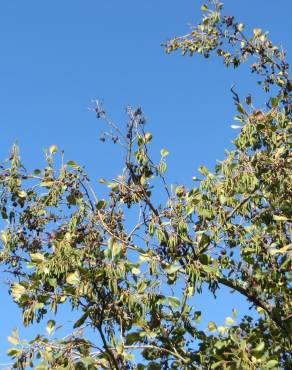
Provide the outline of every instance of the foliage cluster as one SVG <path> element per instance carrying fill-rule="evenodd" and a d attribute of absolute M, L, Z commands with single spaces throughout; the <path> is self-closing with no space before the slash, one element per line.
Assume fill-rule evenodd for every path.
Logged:
<path fill-rule="evenodd" d="M 232 92 L 236 106 L 239 133 L 234 142 L 234 147 L 212 172 L 203 166 L 199 168 L 201 179 L 194 177 L 194 187 L 187 189 L 183 184 L 170 189 L 165 180 L 167 150 L 162 148 L 160 162 L 154 163 L 148 150 L 153 136 L 145 130 L 145 119 L 140 108 L 127 110 L 128 122 L 124 131 L 109 120 L 100 103 L 96 102 L 95 113 L 110 127 L 106 136 L 122 146 L 126 163 L 121 174 L 114 181 L 100 180 L 109 190 L 108 199 L 100 199 L 83 168 L 71 160 L 66 162 L 62 153 L 59 167 L 56 145 L 47 150 L 45 167 L 30 172 L 23 166 L 17 146 L 13 147 L 9 158 L 0 168 L 0 209 L 7 226 L 2 232 L 1 264 L 10 277 L 10 293 L 22 311 L 24 325 L 42 321 L 50 311 L 56 314 L 60 305 L 66 304 L 81 314 L 69 336 L 57 339 L 57 323 L 51 319 L 47 325 L 47 335 L 38 335 L 30 341 L 21 340 L 15 330 L 9 338 L 13 346 L 8 352 L 14 362 L 13 368 L 58 369 L 261 369 L 291 368 L 291 254 L 292 192 L 291 169 L 291 84 L 284 52 L 272 44 L 265 32 L 255 28 L 251 37 L 244 36 L 244 24 L 236 22 L 234 17 L 222 15 L 223 4 L 212 0 L 202 7 L 204 14 L 202 22 L 187 35 L 173 39 L 165 44 L 167 53 L 181 48 L 183 54 L 201 54 L 206 58 L 215 53 L 224 59 L 224 65 L 236 67 L 252 58 L 251 71 L 259 76 L 259 82 L 269 95 L 265 109 L 254 108 L 252 95 L 242 100 L 233 88 Z M 253 310 L 240 320 L 235 309 L 222 327 L 211 320 L 206 330 L 199 325 L 203 313 L 194 309 L 195 297 L 208 289 L 213 295 L 223 286 L 248 300 Z M 157 204 L 157 198 L 163 193 L 167 199 L 165 203 Z M 88 328 L 95 334 L 87 336 Z"/>

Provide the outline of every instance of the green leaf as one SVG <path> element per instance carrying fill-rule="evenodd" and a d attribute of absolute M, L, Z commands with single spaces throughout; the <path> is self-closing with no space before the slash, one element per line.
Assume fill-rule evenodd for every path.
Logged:
<path fill-rule="evenodd" d="M 165 157 L 169 155 L 169 151 L 166 149 L 161 149 L 160 153 L 162 157 Z"/>
<path fill-rule="evenodd" d="M 53 320 L 49 320 L 46 327 L 46 331 L 47 331 L 49 335 L 51 335 L 55 329 L 55 324 L 57 323 Z"/>
<path fill-rule="evenodd" d="M 95 360 L 92 357 L 89 356 L 81 358 L 81 361 L 84 365 L 89 366 L 95 364 Z"/>
<path fill-rule="evenodd" d="M 200 166 L 198 169 L 198 171 L 204 175 L 204 176 L 208 176 L 209 172 L 207 168 L 204 166 Z"/>
<path fill-rule="evenodd" d="M 107 185 L 110 183 L 105 179 L 103 178 L 100 178 L 99 181 L 99 183 Z"/>
<path fill-rule="evenodd" d="M 89 314 L 88 312 L 85 312 L 74 324 L 73 328 L 75 329 L 78 328 L 83 325 L 87 318 L 88 318 Z"/>
<path fill-rule="evenodd" d="M 159 363 L 152 361 L 148 363 L 147 369 L 150 370 L 161 370 L 161 365 Z"/>
<path fill-rule="evenodd" d="M 200 311 L 196 311 L 194 314 L 194 319 L 197 324 L 201 322 L 202 312 Z"/>
<path fill-rule="evenodd" d="M 271 104 L 273 108 L 276 108 L 279 104 L 281 100 L 281 97 L 274 97 L 276 98 L 271 98 Z"/>
<path fill-rule="evenodd" d="M 12 336 L 19 339 L 19 337 L 18 328 L 14 328 L 16 329 L 13 329 L 12 334 Z"/>
<path fill-rule="evenodd" d="M 17 194 L 19 198 L 26 198 L 27 196 L 27 192 L 23 190 L 19 190 Z"/>
<path fill-rule="evenodd" d="M 162 160 L 159 164 L 158 166 L 158 170 L 160 174 L 164 174 L 166 172 L 167 168 L 167 164 Z"/>
<path fill-rule="evenodd" d="M 152 134 L 150 133 L 145 133 L 144 140 L 146 144 L 152 140 Z"/>
<path fill-rule="evenodd" d="M 49 279 L 49 283 L 52 287 L 56 288 L 57 286 L 57 280 L 58 279 L 53 278 Z"/>
<path fill-rule="evenodd" d="M 215 323 L 211 321 L 211 322 L 208 323 L 208 328 L 210 332 L 215 332 L 217 329 L 217 327 Z"/>
<path fill-rule="evenodd" d="M 19 300 L 24 293 L 26 292 L 26 288 L 22 285 L 18 283 L 13 283 L 11 289 L 13 298 L 17 301 L 19 301 Z"/>
<path fill-rule="evenodd" d="M 2 207 L 1 210 L 1 215 L 3 219 L 3 220 L 7 220 L 8 218 L 7 210 L 6 207 Z"/>
<path fill-rule="evenodd" d="M 219 340 L 215 342 L 214 346 L 218 349 L 220 350 L 225 347 L 226 344 L 225 341 L 221 340 Z"/>
<path fill-rule="evenodd" d="M 186 291 L 188 297 L 192 297 L 195 293 L 195 287 L 193 286 L 189 286 Z"/>
<path fill-rule="evenodd" d="M 265 368 L 271 369 L 276 367 L 279 364 L 277 360 L 271 359 L 273 360 L 269 360 L 265 365 Z"/>
<path fill-rule="evenodd" d="M 207 219 L 212 219 L 213 215 L 212 211 L 208 209 L 202 209 L 198 210 L 200 215 L 203 217 L 205 217 Z"/>
<path fill-rule="evenodd" d="M 39 253 L 32 253 L 31 252 L 30 257 L 32 261 L 32 262 L 36 263 L 40 263 L 45 261 L 45 258 L 43 254 Z"/>
<path fill-rule="evenodd" d="M 166 271 L 168 275 L 172 275 L 174 274 L 181 269 L 181 266 L 177 264 L 174 264 L 169 267 L 164 270 Z"/>
<path fill-rule="evenodd" d="M 135 343 L 135 342 L 139 342 L 141 341 L 140 332 L 133 332 L 128 334 L 127 333 L 126 339 L 126 343 L 127 345 L 131 345 Z"/>
<path fill-rule="evenodd" d="M 12 357 L 16 357 L 22 354 L 23 353 L 22 350 L 15 348 L 11 348 L 7 350 L 7 355 Z"/>
<path fill-rule="evenodd" d="M 132 274 L 135 275 L 139 275 L 141 272 L 141 270 L 135 267 L 134 266 L 131 270 Z"/>
<path fill-rule="evenodd" d="M 185 193 L 185 187 L 183 186 L 178 186 L 175 191 L 176 195 L 179 197 L 183 196 Z"/>
<path fill-rule="evenodd" d="M 289 244 L 279 249 L 273 249 L 269 252 L 273 255 L 278 254 L 284 254 L 289 251 L 292 250 L 292 244 Z"/>
<path fill-rule="evenodd" d="M 204 233 L 200 234 L 199 233 L 198 239 L 198 243 L 199 247 L 204 249 L 204 248 L 208 247 L 211 241 L 209 236 Z M 209 259 L 210 258 L 206 259 L 209 260 Z M 209 262 L 205 263 L 206 264 Z"/>
<path fill-rule="evenodd" d="M 199 261 L 204 265 L 208 265 L 209 263 L 209 256 L 206 254 L 200 254 L 199 257 Z"/>
<path fill-rule="evenodd" d="M 211 365 L 211 369 L 218 369 L 216 368 L 221 367 L 221 365 L 224 365 L 225 361 L 223 360 L 219 360 L 221 361 L 216 362 Z"/>
<path fill-rule="evenodd" d="M 191 205 L 187 205 L 186 208 L 186 214 L 189 215 L 193 214 L 195 210 L 195 207 Z"/>
<path fill-rule="evenodd" d="M 99 200 L 96 205 L 96 207 L 99 211 L 100 210 L 106 207 L 106 203 L 107 204 L 105 200 L 103 199 L 101 200 Z"/>
<path fill-rule="evenodd" d="M 75 273 L 70 273 L 67 275 L 66 282 L 71 285 L 78 285 L 80 281 L 80 276 L 78 272 L 78 271 L 73 272 Z"/>
<path fill-rule="evenodd" d="M 276 221 L 282 222 L 283 221 L 288 221 L 288 218 L 284 216 L 274 215 L 273 214 L 273 219 Z"/>
<path fill-rule="evenodd" d="M 120 256 L 122 251 L 122 247 L 121 243 L 120 243 L 115 239 L 117 238 L 111 237 L 108 241 L 108 258 L 113 259 L 116 257 Z"/>
<path fill-rule="evenodd" d="M 67 165 L 71 166 L 73 169 L 78 170 L 80 169 L 80 167 L 75 161 L 71 160 L 70 159 L 67 163 Z"/>
<path fill-rule="evenodd" d="M 167 299 L 171 307 L 175 309 L 176 307 L 177 309 L 180 305 L 180 301 L 177 297 L 169 296 L 168 295 Z"/>
<path fill-rule="evenodd" d="M 147 283 L 145 281 L 141 280 L 140 280 L 137 285 L 137 293 L 142 294 L 145 290 L 147 287 Z"/>
<path fill-rule="evenodd" d="M 122 251 L 122 245 L 118 242 L 115 240 L 113 244 L 112 251 L 112 256 L 115 257 L 120 255 Z"/>
<path fill-rule="evenodd" d="M 259 352 L 263 351 L 265 347 L 265 343 L 264 342 L 260 342 L 254 349 L 255 352 Z"/>
<path fill-rule="evenodd" d="M 219 333 L 223 335 L 224 334 L 228 332 L 228 328 L 223 326 L 218 326 L 218 329 Z"/>
<path fill-rule="evenodd" d="M 265 314 L 265 310 L 263 308 L 259 307 L 256 308 L 257 312 L 261 315 L 264 315 Z"/>
<path fill-rule="evenodd" d="M 38 364 L 36 367 L 35 365 L 35 370 L 48 370 L 49 369 L 47 365 L 45 363 L 42 363 Z"/>
<path fill-rule="evenodd" d="M 19 343 L 19 339 L 11 336 L 8 336 L 7 338 L 10 343 L 14 345 L 18 345 Z"/>
<path fill-rule="evenodd" d="M 56 181 L 49 180 L 45 180 L 47 181 L 42 181 L 40 184 L 41 187 L 48 187 L 48 188 L 53 186 L 55 182 Z"/>
<path fill-rule="evenodd" d="M 233 318 L 229 317 L 228 316 L 225 320 L 226 325 L 232 326 L 234 323 L 234 322 Z"/>
<path fill-rule="evenodd" d="M 1 238 L 4 244 L 7 244 L 8 240 L 8 237 L 7 232 L 3 231 L 2 230 L 1 237 Z"/>
<path fill-rule="evenodd" d="M 203 270 L 210 274 L 216 274 L 218 271 L 216 267 L 209 266 L 205 265 L 202 265 Z"/>
<path fill-rule="evenodd" d="M 237 111 L 242 114 L 246 114 L 246 112 L 243 106 L 241 105 L 243 104 L 237 104 Z"/>
<path fill-rule="evenodd" d="M 49 149 L 50 154 L 54 154 L 58 152 L 58 147 L 55 145 L 51 145 Z"/>

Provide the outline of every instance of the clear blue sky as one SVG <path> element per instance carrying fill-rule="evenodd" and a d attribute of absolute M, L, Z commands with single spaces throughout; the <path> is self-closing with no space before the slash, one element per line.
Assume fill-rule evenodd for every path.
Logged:
<path fill-rule="evenodd" d="M 0 7 L 0 120 L 1 124 L 0 157 L 5 158 L 12 143 L 17 139 L 21 147 L 24 163 L 36 168 L 41 162 L 43 148 L 55 143 L 66 152 L 66 157 L 86 166 L 93 181 L 101 177 L 113 178 L 121 169 L 116 157 L 117 150 L 110 146 L 101 144 L 98 139 L 102 126 L 88 110 L 91 99 L 100 98 L 104 100 L 105 107 L 114 120 L 122 124 L 125 120 L 124 109 L 128 104 L 142 107 L 148 120 L 148 130 L 154 133 L 154 152 L 166 146 L 171 154 L 169 158 L 169 181 L 191 184 L 191 179 L 200 163 L 212 168 L 216 160 L 224 157 L 223 149 L 229 147 L 235 133 L 230 127 L 234 113 L 229 90 L 232 83 L 236 83 L 243 94 L 252 93 L 256 86 L 245 68 L 236 71 L 226 70 L 217 58 L 206 61 L 198 57 L 191 58 L 165 54 L 160 44 L 172 36 L 187 33 L 189 24 L 199 19 L 199 1 L 193 0 L 52 0 L 48 1 L 30 0 L 2 0 Z M 226 13 L 237 15 L 238 19 L 252 27 L 259 27 L 270 31 L 271 39 L 290 51 L 289 62 L 292 52 L 291 27 L 292 0 L 226 0 Z M 5 292 L 1 275 L 0 340 L 0 362 L 5 362 L 6 338 L 15 325 L 20 325 L 19 314 Z M 226 307 L 234 304 L 230 301 L 217 307 L 219 320 L 230 314 Z"/>

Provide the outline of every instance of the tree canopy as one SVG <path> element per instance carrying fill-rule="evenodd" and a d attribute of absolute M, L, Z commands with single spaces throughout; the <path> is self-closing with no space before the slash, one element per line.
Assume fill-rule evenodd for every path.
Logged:
<path fill-rule="evenodd" d="M 241 98 L 235 88 L 231 89 L 237 112 L 236 117 L 238 134 L 233 143 L 233 147 L 212 171 L 203 166 L 199 168 L 200 178 L 194 176 L 194 186 L 188 189 L 185 185 L 169 186 L 166 179 L 168 150 L 162 148 L 159 162 L 153 160 L 150 149 L 152 134 L 146 130 L 144 114 L 140 108 L 127 108 L 128 123 L 123 128 L 111 121 L 100 102 L 96 101 L 93 111 L 108 126 L 103 140 L 109 139 L 121 147 L 125 167 L 114 180 L 99 180 L 109 189 L 107 199 L 101 199 L 82 166 L 69 159 L 53 145 L 46 151 L 44 168 L 31 171 L 22 163 L 18 147 L 13 145 L 9 159 L 0 168 L 0 210 L 6 226 L 2 233 L 1 265 L 10 278 L 10 292 L 16 304 L 22 309 L 24 326 L 45 320 L 48 313 L 57 314 L 59 306 L 66 304 L 80 314 L 69 335 L 59 338 L 57 319 L 47 321 L 47 333 L 39 333 L 34 339 L 22 340 L 16 329 L 8 338 L 12 345 L 8 352 L 14 362 L 13 368 L 58 369 L 269 369 L 291 368 L 291 271 L 292 177 L 291 138 L 292 134 L 291 107 L 292 86 L 284 51 L 274 45 L 263 30 L 255 28 L 250 36 L 245 34 L 245 26 L 234 18 L 223 14 L 223 4 L 215 0 L 210 0 L 208 5 L 202 5 L 203 18 L 200 24 L 191 28 L 190 34 L 167 41 L 164 46 L 168 54 L 180 49 L 184 55 L 200 54 L 207 58 L 214 55 L 222 58 L 226 67 L 238 67 L 246 61 L 267 95 L 265 108 L 254 107 L 253 95 Z M 205 312 L 195 311 L 194 298 L 208 290 L 215 296 L 220 287 L 225 287 L 233 294 L 239 294 L 250 303 L 251 309 L 243 318 L 239 318 L 235 309 L 222 327 L 210 320 L 207 328 L 201 328 L 200 321 Z"/>

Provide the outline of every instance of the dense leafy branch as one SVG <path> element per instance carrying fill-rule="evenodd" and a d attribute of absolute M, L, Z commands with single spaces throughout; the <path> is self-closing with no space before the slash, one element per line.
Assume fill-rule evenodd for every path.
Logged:
<path fill-rule="evenodd" d="M 191 55 L 198 53 L 208 58 L 214 51 L 223 58 L 226 66 L 237 66 L 251 59 L 251 71 L 259 76 L 259 82 L 269 94 L 265 110 L 254 107 L 252 96 L 241 99 L 235 88 L 231 90 L 236 107 L 239 133 L 234 142 L 234 147 L 211 173 L 204 165 L 199 168 L 203 179 L 193 178 L 197 185 L 189 189 L 183 185 L 169 187 L 165 178 L 167 150 L 162 148 L 160 160 L 156 163 L 150 153 L 151 134 L 145 130 L 146 123 L 141 109 L 127 108 L 128 122 L 124 130 L 109 119 L 100 102 L 96 101 L 93 109 L 98 118 L 105 122 L 107 129 L 101 140 L 110 139 L 124 150 L 124 168 L 114 181 L 100 180 L 109 190 L 107 199 L 101 199 L 83 168 L 72 160 L 65 161 L 63 152 L 60 161 L 55 144 L 47 150 L 45 168 L 29 171 L 22 164 L 18 148 L 13 146 L 10 156 L 0 168 L 0 202 L 1 214 L 6 226 L 2 233 L 1 263 L 4 271 L 10 275 L 10 294 L 23 312 L 24 326 L 43 320 L 49 311 L 56 315 L 60 305 L 66 305 L 80 313 L 70 335 L 60 339 L 56 322 L 48 320 L 47 335 L 38 335 L 30 341 L 22 341 L 15 330 L 9 338 L 13 346 L 7 351 L 14 361 L 13 368 L 58 369 L 252 369 L 292 368 L 291 351 L 291 272 L 292 176 L 291 139 L 292 133 L 291 110 L 291 84 L 285 53 L 277 48 L 260 29 L 254 29 L 250 39 L 244 33 L 244 25 L 237 22 L 234 17 L 221 15 L 223 4 L 212 0 L 209 6 L 203 5 L 203 21 L 184 37 L 178 37 L 166 43 L 167 53 L 179 49 Z M 202 313 L 194 308 L 194 297 L 208 290 L 215 296 L 222 285 L 251 302 L 251 312 L 239 319 L 235 309 L 222 327 L 211 321 L 205 329 L 200 322 Z M 159 204 L 155 195 L 163 193 L 167 199 Z"/>

